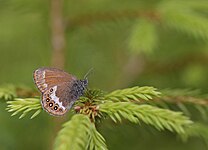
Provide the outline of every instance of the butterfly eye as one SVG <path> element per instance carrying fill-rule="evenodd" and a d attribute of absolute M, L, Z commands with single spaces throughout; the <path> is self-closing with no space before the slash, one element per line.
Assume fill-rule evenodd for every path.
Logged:
<path fill-rule="evenodd" d="M 85 86 L 89 85 L 88 84 L 88 80 L 87 79 L 83 80 L 84 87 Z"/>
<path fill-rule="evenodd" d="M 52 107 L 53 105 L 53 103 L 49 103 L 49 106 Z"/>
<path fill-rule="evenodd" d="M 57 110 L 58 108 L 58 106 L 54 106 L 54 110 Z"/>

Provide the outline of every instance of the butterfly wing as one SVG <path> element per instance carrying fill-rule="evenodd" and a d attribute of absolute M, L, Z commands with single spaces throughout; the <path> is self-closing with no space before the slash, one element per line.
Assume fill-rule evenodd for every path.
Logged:
<path fill-rule="evenodd" d="M 34 81 L 40 92 L 44 92 L 48 89 L 56 85 L 63 83 L 70 82 L 74 82 L 72 81 L 77 80 L 76 77 L 73 76 L 59 69 L 53 68 L 40 68 L 36 70 L 35 70 L 33 74 Z"/>
<path fill-rule="evenodd" d="M 33 75 L 35 83 L 42 94 L 42 98 L 41 102 L 44 109 L 49 113 L 53 115 L 64 115 L 67 111 L 72 105 L 76 99 L 73 96 L 70 91 L 73 84 L 77 79 L 73 76 L 61 70 L 53 68 L 40 68 L 36 70 L 35 70 Z"/>

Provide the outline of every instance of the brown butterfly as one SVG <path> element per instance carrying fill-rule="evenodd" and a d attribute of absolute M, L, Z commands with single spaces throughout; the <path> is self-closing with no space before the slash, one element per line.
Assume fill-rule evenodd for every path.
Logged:
<path fill-rule="evenodd" d="M 43 109 L 47 111 L 48 113 L 52 115 L 59 116 L 64 115 L 72 106 L 77 99 L 81 96 L 82 96 L 88 84 L 87 76 L 90 71 L 86 74 L 83 80 L 79 80 L 74 76 L 65 72 L 62 70 L 54 68 L 38 68 L 40 69 L 35 70 L 33 74 L 34 81 L 37 87 L 42 94 L 41 102 Z"/>

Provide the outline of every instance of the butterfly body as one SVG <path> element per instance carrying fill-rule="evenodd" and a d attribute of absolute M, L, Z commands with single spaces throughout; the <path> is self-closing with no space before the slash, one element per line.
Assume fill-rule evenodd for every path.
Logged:
<path fill-rule="evenodd" d="M 79 80 L 74 76 L 63 71 L 59 69 L 53 68 L 40 68 L 36 70 L 35 70 L 33 75 L 34 79 L 34 81 L 39 90 L 42 94 L 41 102 L 43 109 L 47 111 L 48 113 L 52 115 L 59 116 L 63 115 L 71 108 L 74 103 L 79 97 L 83 95 L 84 91 L 87 87 L 88 83 L 87 79 L 81 80 Z"/>

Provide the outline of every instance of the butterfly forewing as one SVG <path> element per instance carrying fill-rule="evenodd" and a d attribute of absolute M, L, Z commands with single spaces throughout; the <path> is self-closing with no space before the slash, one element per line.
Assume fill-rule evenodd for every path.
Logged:
<path fill-rule="evenodd" d="M 67 111 L 72 105 L 76 99 L 70 93 L 71 88 L 73 84 L 77 79 L 73 76 L 61 70 L 53 68 L 40 68 L 34 71 L 34 80 L 38 88 L 42 94 L 42 100 L 41 102 L 44 109 L 49 113 L 53 115 L 62 115 L 66 113 Z"/>
<path fill-rule="evenodd" d="M 56 85 L 61 84 L 65 82 L 73 82 L 77 78 L 59 69 L 53 68 L 40 68 L 34 71 L 34 79 L 35 83 L 40 91 L 41 92 L 43 92 L 51 87 L 55 86 Z"/>

